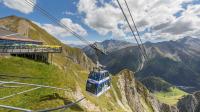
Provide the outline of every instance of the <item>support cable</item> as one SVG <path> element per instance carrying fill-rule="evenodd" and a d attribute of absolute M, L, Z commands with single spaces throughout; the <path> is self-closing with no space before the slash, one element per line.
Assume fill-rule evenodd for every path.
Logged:
<path fill-rule="evenodd" d="M 75 32 L 70 28 L 61 22 L 60 22 L 58 18 L 55 17 L 49 13 L 45 10 L 41 8 L 38 4 L 34 4 L 33 1 L 29 0 L 25 0 L 25 2 L 28 6 L 33 7 L 35 7 L 40 13 L 48 18 L 49 18 L 50 21 L 60 26 L 66 30 L 67 31 L 68 31 L 73 35 L 83 42 L 87 45 L 94 49 L 99 51 L 100 52 L 104 54 L 106 54 L 106 53 L 95 46 L 81 36 Z"/>
<path fill-rule="evenodd" d="M 48 88 L 54 89 L 61 90 L 69 91 L 69 89 L 60 88 L 56 87 L 43 85 L 35 84 L 26 83 L 18 82 L 10 81 L 8 82 L 4 81 L 0 81 L 0 83 L 9 84 L 17 84 L 22 85 L 35 86 L 39 87 Z"/>
<path fill-rule="evenodd" d="M 9 106 L 5 105 L 0 105 L 1 108 L 5 108 L 8 109 L 21 111 L 26 112 L 32 112 L 32 110 L 22 108 Z"/>
<path fill-rule="evenodd" d="M 144 58 L 145 60 L 145 54 L 144 56 L 143 51 L 140 45 L 138 40 L 137 39 L 136 35 L 134 34 L 134 30 L 132 28 L 126 15 L 119 1 L 120 0 L 117 0 L 117 2 L 123 14 L 126 21 L 127 22 L 130 29 L 136 41 L 141 54 Z"/>
<path fill-rule="evenodd" d="M 139 38 L 139 40 L 141 44 L 142 48 L 144 51 L 143 51 L 147 59 L 148 59 L 147 51 L 146 50 L 144 45 L 143 44 L 142 39 L 141 41 L 141 36 L 140 35 L 137 27 L 135 22 L 133 18 L 133 16 L 128 5 L 127 1 L 125 0 L 124 1 L 125 3 L 127 8 L 132 21 L 135 29 L 137 33 L 137 35 Z"/>

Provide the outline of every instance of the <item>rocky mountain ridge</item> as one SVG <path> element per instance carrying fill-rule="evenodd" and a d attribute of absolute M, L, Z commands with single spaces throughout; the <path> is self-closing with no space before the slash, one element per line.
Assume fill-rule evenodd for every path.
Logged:
<path fill-rule="evenodd" d="M 199 76 L 200 70 L 199 68 L 200 64 L 200 39 L 191 37 L 187 37 L 174 41 L 167 41 L 155 43 L 148 42 L 144 44 L 145 47 L 149 58 L 144 65 L 142 70 L 136 74 L 137 79 L 141 80 L 144 78 L 151 76 L 159 77 L 175 86 L 184 87 L 183 89 L 189 92 L 192 92 L 200 89 L 199 80 L 200 82 L 200 74 Z M 117 73 L 122 70 L 125 69 L 129 69 L 135 72 L 140 64 L 138 60 L 140 60 L 141 56 L 138 50 L 137 46 L 131 46 L 119 50 L 108 53 L 108 55 L 104 56 L 99 56 L 100 63 L 106 66 L 109 71 L 113 73 Z M 84 52 L 88 55 L 87 56 L 93 59 L 91 52 Z M 184 89 L 188 87 L 190 87 L 190 89 Z"/>

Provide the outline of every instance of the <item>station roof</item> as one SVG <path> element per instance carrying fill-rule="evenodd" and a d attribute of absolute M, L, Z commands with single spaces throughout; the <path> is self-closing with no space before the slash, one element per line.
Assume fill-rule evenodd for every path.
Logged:
<path fill-rule="evenodd" d="M 35 42 L 42 43 L 42 41 L 36 40 L 31 39 L 27 37 L 19 35 L 19 34 L 12 32 L 8 30 L 6 30 L 2 28 L 0 28 L 0 40 L 9 40 L 20 41 L 31 42 Z"/>
<path fill-rule="evenodd" d="M 17 38 L 14 36 L 10 36 L 8 37 L 4 36 L 0 36 L 0 40 L 9 40 L 18 41 L 31 42 L 37 42 L 42 43 L 42 41 L 34 40 L 27 38 Z"/>

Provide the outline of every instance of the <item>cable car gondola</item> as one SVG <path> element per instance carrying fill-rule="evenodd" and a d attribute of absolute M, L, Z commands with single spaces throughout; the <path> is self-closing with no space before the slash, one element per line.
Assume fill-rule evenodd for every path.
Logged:
<path fill-rule="evenodd" d="M 104 70 L 100 68 L 94 68 L 90 73 L 88 77 L 87 83 L 86 86 L 86 91 L 94 95 L 94 96 L 98 96 L 97 97 L 101 95 L 110 89 L 111 81 L 111 79 L 108 71 L 106 70 Z"/>

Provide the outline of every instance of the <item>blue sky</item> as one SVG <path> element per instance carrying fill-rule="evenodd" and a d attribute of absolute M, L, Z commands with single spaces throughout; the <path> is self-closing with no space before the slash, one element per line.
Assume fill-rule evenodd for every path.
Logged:
<path fill-rule="evenodd" d="M 106 39 L 110 39 L 111 37 L 111 35 L 109 34 L 105 36 L 102 36 L 97 33 L 96 32 L 96 31 L 90 28 L 86 25 L 84 23 L 82 19 L 81 14 L 78 14 L 77 7 L 78 6 L 76 6 L 79 1 L 80 0 L 59 0 L 59 2 L 56 0 L 50 0 L 52 1 L 46 0 L 37 0 L 37 4 L 41 6 L 42 8 L 46 10 L 50 13 L 56 17 L 60 19 L 65 18 L 70 18 L 73 22 L 78 24 L 82 26 L 83 28 L 87 30 L 88 34 L 83 36 L 85 38 L 89 41 L 102 41 Z M 53 24 L 49 19 L 42 15 L 35 9 L 34 8 L 33 12 L 26 14 L 15 9 L 10 8 L 1 3 L 0 6 L 0 17 L 6 17 L 4 16 L 14 15 L 27 18 L 33 21 L 37 22 L 41 24 Z M 60 39 L 63 41 L 64 40 L 69 41 L 80 41 L 73 36 L 61 37 L 56 37 Z M 73 14 L 68 14 L 69 12 Z M 79 43 L 81 42 L 77 42 Z M 76 44 L 75 42 L 74 44 Z"/>
<path fill-rule="evenodd" d="M 32 0 L 37 4 L 49 12 L 71 28 L 78 33 L 88 40 L 92 42 L 97 41 L 102 41 L 106 39 L 120 39 L 134 42 L 134 38 L 130 35 L 130 31 L 117 4 L 115 0 L 50 0 Z M 190 36 L 199 37 L 200 33 L 200 28 L 198 24 L 200 24 L 200 0 L 151 0 L 153 1 L 145 0 L 126 0 L 130 6 L 140 32 L 143 41 L 150 41 L 154 42 L 168 40 L 175 40 L 181 38 L 185 36 Z M 40 14 L 34 7 L 32 8 L 24 5 L 25 0 L 0 0 L 0 17 L 3 17 L 11 15 L 15 15 L 27 18 L 31 20 L 65 43 L 72 44 L 83 44 L 73 36 L 64 30 L 60 27 L 50 22 L 49 19 Z M 123 0 L 119 0 L 126 12 Z"/>

